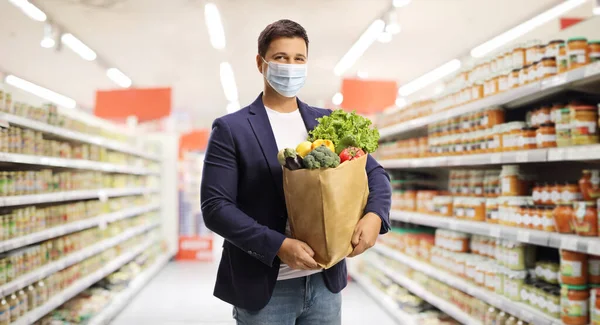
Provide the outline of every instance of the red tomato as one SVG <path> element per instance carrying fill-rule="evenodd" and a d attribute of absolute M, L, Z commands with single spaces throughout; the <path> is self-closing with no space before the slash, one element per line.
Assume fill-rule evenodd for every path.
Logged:
<path fill-rule="evenodd" d="M 362 149 L 355 147 L 347 147 L 341 152 L 339 156 L 340 158 L 340 162 L 342 163 L 346 161 L 350 161 L 365 155 L 364 151 Z"/>

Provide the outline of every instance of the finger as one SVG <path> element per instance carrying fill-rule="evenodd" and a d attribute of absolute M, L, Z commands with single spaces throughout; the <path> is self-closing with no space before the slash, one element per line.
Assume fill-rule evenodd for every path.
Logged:
<path fill-rule="evenodd" d="M 358 245 L 355 247 L 353 251 L 349 256 L 352 257 L 362 254 L 367 248 L 365 241 L 360 241 Z"/>
<path fill-rule="evenodd" d="M 305 252 L 309 254 L 311 257 L 315 255 L 314 251 L 312 249 L 308 244 L 304 243 L 302 243 L 301 247 L 303 248 Z"/>
<path fill-rule="evenodd" d="M 360 225 L 355 228 L 351 241 L 352 245 L 355 247 L 359 244 L 361 233 L 362 235 L 362 229 L 360 226 Z"/>
<path fill-rule="evenodd" d="M 318 264 L 317 263 L 311 256 L 307 255 L 303 257 L 302 262 L 308 267 L 312 269 L 314 269 L 318 268 Z"/>

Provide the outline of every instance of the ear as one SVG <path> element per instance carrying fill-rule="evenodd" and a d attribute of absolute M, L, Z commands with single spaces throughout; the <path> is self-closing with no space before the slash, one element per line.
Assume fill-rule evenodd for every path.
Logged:
<path fill-rule="evenodd" d="M 261 54 L 257 54 L 256 59 L 257 68 L 260 74 L 261 73 L 262 75 L 263 71 L 263 61 L 261 56 L 259 55 Z"/>

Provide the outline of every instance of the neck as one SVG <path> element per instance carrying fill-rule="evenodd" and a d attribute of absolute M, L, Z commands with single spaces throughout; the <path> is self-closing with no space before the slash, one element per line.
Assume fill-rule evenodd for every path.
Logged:
<path fill-rule="evenodd" d="M 263 93 L 262 99 L 264 105 L 276 111 L 283 113 L 289 113 L 294 111 L 298 109 L 296 97 L 291 98 L 282 96 L 270 87 L 266 86 Z"/>

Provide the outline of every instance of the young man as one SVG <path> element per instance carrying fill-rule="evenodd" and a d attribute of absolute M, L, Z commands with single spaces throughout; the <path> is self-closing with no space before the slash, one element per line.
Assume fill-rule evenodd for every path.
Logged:
<path fill-rule="evenodd" d="M 233 313 L 238 325 L 341 325 L 341 290 L 348 284 L 345 260 L 327 270 L 319 269 L 313 257 L 314 253 L 306 243 L 290 238 L 283 191 L 282 170 L 277 158 L 278 150 L 288 147 L 294 148 L 308 137 L 308 131 L 317 125 L 316 118 L 329 114 L 329 110 L 310 107 L 295 97 L 305 83 L 308 57 L 308 37 L 303 27 L 291 20 L 281 20 L 267 26 L 259 36 L 256 60 L 258 71 L 263 75 L 264 91 L 251 105 L 237 112 L 215 120 L 206 153 L 201 190 L 202 210 L 207 227 L 225 238 L 214 295 L 234 306 Z M 389 231 L 389 213 L 391 202 L 391 190 L 388 175 L 373 158 L 369 156 L 366 168 L 370 193 L 364 216 L 357 225 L 352 240 L 354 248 L 351 256 L 356 256 L 373 246 L 378 235 Z"/>

